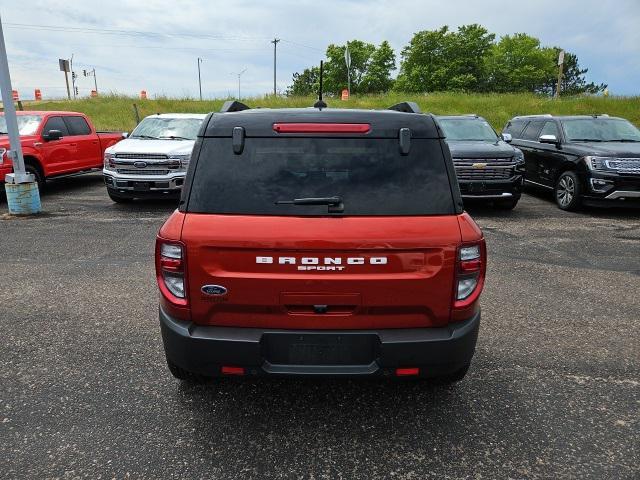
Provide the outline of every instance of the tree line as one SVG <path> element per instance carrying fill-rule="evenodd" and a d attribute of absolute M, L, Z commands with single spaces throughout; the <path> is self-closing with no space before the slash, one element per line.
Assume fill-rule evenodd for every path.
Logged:
<path fill-rule="evenodd" d="M 327 46 L 323 77 L 323 89 L 328 94 L 338 95 L 347 85 L 347 69 L 345 61 L 345 50 L 348 46 L 351 59 L 350 73 L 352 94 L 383 93 L 391 90 L 416 93 L 444 91 L 481 92 L 529 92 L 552 95 L 556 90 L 558 69 L 557 62 L 561 47 L 543 47 L 539 39 L 523 33 L 502 36 L 498 39 L 480 24 L 463 25 L 454 31 L 445 26 L 439 29 L 416 32 L 409 44 L 402 49 L 397 77 L 393 77 L 396 67 L 396 54 L 386 40 L 378 46 L 358 40 L 353 40 L 344 45 L 332 45 Z M 585 81 L 586 68 L 581 68 L 575 54 L 566 51 L 564 58 L 564 69 L 561 91 L 563 95 L 592 94 L 604 91 L 608 85 Z M 313 66 L 293 75 L 293 82 L 285 92 L 292 96 L 317 94 L 319 86 L 319 66 Z"/>

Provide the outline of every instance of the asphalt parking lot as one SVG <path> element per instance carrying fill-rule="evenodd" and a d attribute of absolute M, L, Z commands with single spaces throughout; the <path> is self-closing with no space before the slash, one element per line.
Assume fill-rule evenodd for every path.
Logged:
<path fill-rule="evenodd" d="M 53 182 L 43 197 L 44 216 L 28 219 L 0 218 L 0 293 L 1 345 L 0 476 L 6 478 L 411 478 L 597 478 L 633 479 L 640 474 L 640 211 L 589 210 L 581 213 L 561 212 L 543 192 L 527 193 L 513 213 L 474 206 L 470 210 L 486 234 L 489 252 L 487 283 L 483 299 L 483 321 L 475 360 L 466 379 L 451 389 L 410 382 L 261 380 L 220 382 L 202 386 L 183 386 L 171 377 L 165 366 L 157 317 L 157 298 L 153 267 L 153 244 L 156 231 L 176 204 L 148 202 L 117 206 L 108 199 L 99 174 Z"/>

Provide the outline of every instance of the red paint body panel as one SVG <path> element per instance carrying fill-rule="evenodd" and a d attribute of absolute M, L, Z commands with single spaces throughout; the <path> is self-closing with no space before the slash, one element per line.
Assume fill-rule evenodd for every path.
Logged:
<path fill-rule="evenodd" d="M 299 329 L 346 329 L 413 328 L 445 325 L 450 321 L 457 249 L 461 241 L 458 216 L 404 217 L 292 217 L 186 214 L 175 213 L 160 232 L 160 236 L 175 235 L 183 217 L 184 221 L 180 239 L 186 246 L 188 277 L 188 298 L 192 322 L 205 325 Z M 202 285 L 223 285 L 229 292 L 223 296 L 207 296 L 200 291 Z M 329 305 L 328 310 L 320 315 L 314 311 L 314 305 Z M 265 263 L 270 257 L 273 263 Z"/>
<path fill-rule="evenodd" d="M 43 118 L 35 134 L 20 137 L 24 157 L 29 158 L 38 163 L 44 173 L 45 177 L 68 174 L 102 167 L 105 149 L 121 140 L 123 135 L 117 132 L 111 133 L 97 133 L 91 121 L 86 115 L 76 112 L 50 111 L 23 111 L 16 114 L 21 115 L 39 115 Z M 91 130 L 89 134 L 83 135 L 66 136 L 57 141 L 45 142 L 42 136 L 44 126 L 47 120 L 54 116 L 80 116 L 86 120 Z M 4 174 L 12 171 L 12 164 L 6 157 L 4 163 L 0 165 L 0 182 L 4 180 Z M 8 135 L 0 136 L 0 148 L 10 149 Z"/>

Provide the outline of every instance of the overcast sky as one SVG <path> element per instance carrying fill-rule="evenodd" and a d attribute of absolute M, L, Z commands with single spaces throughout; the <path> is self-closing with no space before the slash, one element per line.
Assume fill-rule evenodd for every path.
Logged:
<path fill-rule="evenodd" d="M 388 0 L 224 0 L 143 0 L 67 0 L 60 2 L 33 0 L 1 0 L 0 6 L 14 89 L 19 89 L 22 98 L 32 98 L 34 88 L 41 88 L 44 98 L 65 96 L 64 76 L 58 69 L 58 58 L 68 58 L 74 53 L 74 67 L 80 74 L 78 85 L 81 95 L 88 95 L 94 80 L 82 76 L 82 69 L 96 67 L 99 90 L 135 94 L 144 89 L 149 95 L 198 96 L 197 58 L 202 57 L 203 96 L 208 97 L 235 95 L 237 91 L 237 72 L 247 69 L 242 78 L 242 95 L 265 94 L 273 89 L 273 46 L 269 41 L 276 36 L 282 40 L 278 46 L 277 87 L 282 91 L 290 84 L 292 74 L 320 61 L 328 44 L 358 39 L 377 44 L 384 40 L 389 41 L 399 57 L 400 51 L 416 31 L 478 23 L 499 35 L 524 32 L 537 37 L 547 46 L 560 46 L 578 55 L 581 66 L 589 68 L 588 80 L 608 83 L 611 94 L 640 95 L 640 0 L 538 0 L 534 1 L 452 0 L 442 1 Z"/>

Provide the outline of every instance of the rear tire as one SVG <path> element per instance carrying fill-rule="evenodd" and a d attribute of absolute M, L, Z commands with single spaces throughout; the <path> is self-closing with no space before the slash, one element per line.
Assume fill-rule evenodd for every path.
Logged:
<path fill-rule="evenodd" d="M 505 210 L 513 210 L 516 206 L 519 201 L 521 196 L 518 194 L 506 199 L 503 199 L 495 201 L 495 206 L 500 209 Z"/>
<path fill-rule="evenodd" d="M 574 211 L 580 209 L 581 197 L 581 186 L 578 177 L 574 171 L 565 171 L 557 179 L 554 191 L 554 197 L 559 208 L 566 211 Z"/>
<path fill-rule="evenodd" d="M 437 385 L 451 385 L 456 383 L 462 380 L 466 375 L 470 367 L 470 362 L 451 374 L 441 376 L 434 379 L 433 382 Z"/>
<path fill-rule="evenodd" d="M 113 201 L 117 203 L 131 203 L 133 200 L 133 198 L 125 196 L 121 196 L 111 192 L 111 190 L 107 189 L 107 191 L 109 198 Z"/>

